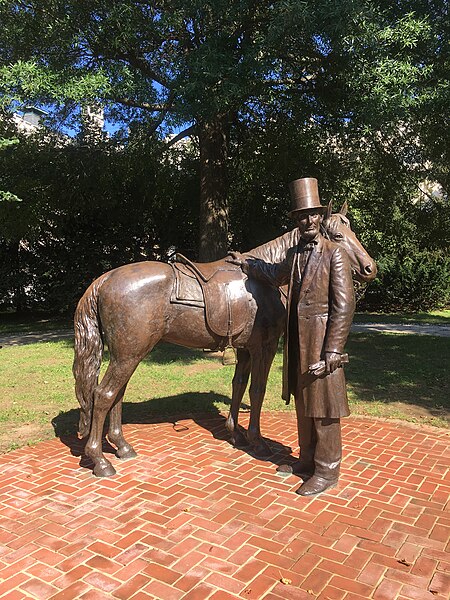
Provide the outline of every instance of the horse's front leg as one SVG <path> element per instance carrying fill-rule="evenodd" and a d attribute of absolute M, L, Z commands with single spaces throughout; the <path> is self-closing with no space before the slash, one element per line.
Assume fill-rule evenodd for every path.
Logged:
<path fill-rule="evenodd" d="M 277 343 L 266 343 L 254 353 L 251 356 L 251 383 L 249 391 L 251 405 L 250 418 L 247 436 L 249 441 L 253 448 L 255 455 L 262 457 L 271 456 L 273 452 L 270 447 L 264 440 L 261 435 L 260 424 L 261 410 L 266 390 L 268 377 L 271 365 L 276 352 Z"/>
<path fill-rule="evenodd" d="M 232 397 L 230 410 L 226 422 L 226 429 L 230 432 L 232 444 L 237 447 L 244 447 L 250 445 L 244 433 L 239 428 L 238 423 L 239 409 L 247 386 L 250 373 L 250 364 L 251 366 L 250 353 L 245 349 L 237 349 L 237 357 L 238 361 L 236 366 L 232 384 Z"/>
<path fill-rule="evenodd" d="M 124 438 L 122 426 L 122 409 L 123 399 L 126 387 L 127 386 L 123 386 L 118 395 L 110 411 L 109 418 L 108 440 L 117 447 L 116 456 L 121 459 L 130 459 L 136 457 L 137 455 L 134 449 Z"/>

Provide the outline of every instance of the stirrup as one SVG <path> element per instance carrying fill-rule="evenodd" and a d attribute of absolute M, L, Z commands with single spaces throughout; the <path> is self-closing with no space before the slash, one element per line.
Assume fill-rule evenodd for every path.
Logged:
<path fill-rule="evenodd" d="M 223 353 L 222 360 L 222 364 L 225 366 L 233 365 L 237 364 L 237 355 L 236 348 L 234 348 L 230 343 L 225 346 Z"/>

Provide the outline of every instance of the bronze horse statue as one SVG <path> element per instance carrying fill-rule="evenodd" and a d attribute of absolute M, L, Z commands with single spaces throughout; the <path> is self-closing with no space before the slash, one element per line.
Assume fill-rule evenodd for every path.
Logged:
<path fill-rule="evenodd" d="M 137 366 L 159 341 L 163 341 L 193 348 L 216 348 L 224 345 L 224 332 L 219 335 L 212 329 L 204 306 L 182 304 L 173 301 L 174 285 L 176 288 L 176 269 L 170 264 L 150 261 L 126 265 L 105 273 L 93 282 L 79 301 L 74 317 L 75 333 L 75 356 L 73 368 L 77 398 L 80 404 L 79 432 L 81 437 L 89 437 L 84 452 L 94 462 L 94 475 L 102 477 L 115 475 L 115 469 L 102 453 L 102 436 L 106 417 L 109 411 L 108 441 L 117 447 L 116 457 L 127 459 L 137 455 L 124 438 L 122 428 L 122 403 L 127 384 Z M 260 415 L 270 368 L 276 352 L 285 321 L 285 298 L 280 290 L 243 276 L 239 268 L 222 260 L 213 263 L 197 264 L 198 268 L 206 267 L 207 275 L 200 273 L 206 280 L 217 271 L 234 270 L 235 283 L 241 284 L 230 289 L 240 290 L 244 297 L 245 311 L 245 324 L 237 333 L 228 329 L 229 341 L 237 350 L 237 363 L 232 385 L 231 409 L 226 423 L 233 443 L 237 446 L 251 445 L 253 452 L 262 457 L 272 453 L 260 433 Z M 372 280 L 376 274 L 376 265 L 353 233 L 343 207 L 339 213 L 332 214 L 330 204 L 323 226 L 323 234 L 343 246 L 348 254 L 355 278 L 362 283 Z M 288 249 L 299 242 L 299 230 L 295 229 L 249 252 L 245 256 L 273 263 L 283 260 Z M 238 410 L 251 374 L 251 384 L 249 390 L 251 409 L 247 436 L 238 426 Z M 110 361 L 102 380 L 98 382 L 104 343 L 109 347 Z"/>

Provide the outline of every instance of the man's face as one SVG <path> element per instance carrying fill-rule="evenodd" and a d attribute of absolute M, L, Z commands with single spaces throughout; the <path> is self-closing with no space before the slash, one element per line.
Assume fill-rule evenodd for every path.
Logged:
<path fill-rule="evenodd" d="M 306 241 L 310 241 L 314 239 L 318 234 L 320 230 L 320 226 L 323 220 L 323 215 L 321 211 L 316 211 L 312 210 L 299 213 L 296 219 L 296 223 L 299 229 L 301 237 Z"/>

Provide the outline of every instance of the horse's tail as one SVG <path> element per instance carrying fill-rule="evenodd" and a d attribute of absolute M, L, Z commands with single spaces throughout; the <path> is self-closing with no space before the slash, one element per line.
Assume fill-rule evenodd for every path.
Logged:
<path fill-rule="evenodd" d="M 94 390 L 97 385 L 101 364 L 104 346 L 100 326 L 98 311 L 98 297 L 100 289 L 105 280 L 109 277 L 110 273 L 106 273 L 92 283 L 81 298 L 77 306 L 74 317 L 74 331 L 75 335 L 73 373 L 75 380 L 75 391 L 80 407 L 79 433 L 81 437 L 89 436 L 91 425 L 93 404 L 94 400 Z"/>

